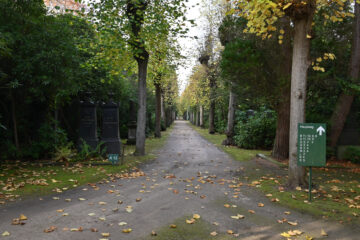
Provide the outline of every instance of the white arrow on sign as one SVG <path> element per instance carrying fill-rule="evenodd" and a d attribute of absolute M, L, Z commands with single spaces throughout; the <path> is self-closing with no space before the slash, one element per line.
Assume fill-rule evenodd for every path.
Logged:
<path fill-rule="evenodd" d="M 318 132 L 321 137 L 324 132 L 325 134 L 325 129 L 321 126 L 316 130 Z"/>

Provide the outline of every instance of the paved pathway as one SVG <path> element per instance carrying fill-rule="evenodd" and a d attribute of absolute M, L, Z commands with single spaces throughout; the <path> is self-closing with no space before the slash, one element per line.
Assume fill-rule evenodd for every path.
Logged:
<path fill-rule="evenodd" d="M 292 211 L 291 215 L 284 215 L 285 208 L 271 202 L 265 197 L 246 186 L 241 186 L 238 198 L 233 198 L 234 189 L 228 186 L 238 184 L 235 177 L 245 173 L 246 169 L 242 164 L 233 160 L 226 154 L 205 140 L 183 121 L 177 121 L 165 146 L 157 152 L 158 158 L 152 162 L 142 166 L 141 170 L 145 172 L 147 176 L 134 179 L 124 179 L 99 185 L 100 190 L 96 191 L 89 186 L 85 186 L 65 192 L 56 196 L 60 200 L 54 200 L 52 196 L 44 197 L 43 201 L 35 200 L 28 200 L 5 206 L 0 207 L 0 232 L 9 231 L 12 235 L 0 239 L 77 239 L 102 239 L 101 233 L 110 233 L 109 239 L 139 239 L 150 235 L 151 231 L 169 225 L 177 219 L 197 213 L 204 220 L 210 223 L 218 222 L 220 226 L 214 226 L 214 230 L 225 233 L 229 228 L 238 234 L 238 239 L 282 239 L 279 233 L 293 229 L 297 229 L 320 236 L 320 228 L 326 229 L 329 235 L 328 239 L 358 239 L 355 234 L 360 234 L 359 228 L 350 230 L 342 225 L 323 222 L 306 215 Z M 11 225 L 11 220 L 23 214 L 29 218 L 23 226 Z M 276 221 L 285 217 L 290 220 L 299 222 L 295 228 L 287 224 L 280 224 Z M 245 219 L 235 220 L 229 217 L 237 213 L 245 215 Z M 51 226 L 57 226 L 56 230 L 50 233 L 42 232 Z M 122 233 L 123 228 L 131 228 L 132 232 L 128 234 Z M 69 231 L 73 228 L 83 228 L 83 232 Z M 67 216 L 55 211 L 63 208 Z M 266 205 L 260 208 L 256 205 L 261 201 Z M 227 203 L 238 207 L 224 208 Z M 127 206 L 132 206 L 132 212 L 125 211 Z M 255 210 L 255 214 L 248 213 L 249 208 Z M 126 226 L 119 226 L 119 222 L 127 222 Z M 92 232 L 91 228 L 96 228 L 99 232 Z M 82 191 L 84 187 L 89 191 Z M 79 201 L 83 197 L 86 201 Z M 71 198 L 71 202 L 64 201 Z"/>

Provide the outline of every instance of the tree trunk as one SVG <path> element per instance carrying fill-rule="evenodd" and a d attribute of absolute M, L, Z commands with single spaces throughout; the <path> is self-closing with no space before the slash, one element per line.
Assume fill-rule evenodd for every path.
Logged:
<path fill-rule="evenodd" d="M 199 124 L 202 129 L 204 126 L 204 110 L 203 106 L 200 106 L 199 119 L 200 117 L 200 124 Z"/>
<path fill-rule="evenodd" d="M 200 113 L 198 108 L 197 107 L 196 114 L 196 126 L 200 126 Z"/>
<path fill-rule="evenodd" d="M 16 110 L 16 106 L 15 97 L 13 92 L 11 89 L 11 98 L 12 112 L 13 130 L 15 146 L 18 151 L 20 149 L 19 142 L 17 126 Z"/>
<path fill-rule="evenodd" d="M 282 96 L 282 100 L 279 104 L 277 111 L 277 120 L 276 135 L 272 153 L 272 157 L 279 159 L 287 159 L 289 155 L 289 137 L 290 115 L 290 99 L 289 92 L 287 89 Z"/>
<path fill-rule="evenodd" d="M 161 128 L 163 128 L 160 130 L 166 131 L 166 119 L 165 108 L 165 104 L 163 92 L 161 92 L 161 122 L 164 124 L 161 124 Z"/>
<path fill-rule="evenodd" d="M 146 80 L 147 72 L 148 58 L 145 59 L 139 60 L 138 61 L 138 74 L 139 78 L 138 83 L 138 111 L 137 118 L 136 141 L 136 149 L 134 154 L 138 156 L 140 156 L 145 155 L 146 123 Z"/>
<path fill-rule="evenodd" d="M 234 91 L 234 85 L 233 82 L 230 88 L 229 102 L 228 111 L 227 124 L 227 128 L 225 133 L 227 137 L 222 143 L 222 145 L 235 145 L 234 138 L 233 140 L 234 134 L 234 129 L 235 115 L 236 95 Z"/>
<path fill-rule="evenodd" d="M 282 18 L 280 21 L 282 30 L 283 28 L 288 33 L 284 37 L 282 47 L 281 45 L 279 54 L 281 55 L 282 63 L 277 75 L 279 79 L 285 81 L 280 90 L 281 92 L 280 98 L 277 102 L 276 110 L 277 114 L 277 120 L 276 135 L 275 139 L 272 153 L 272 157 L 279 159 L 287 159 L 289 156 L 289 138 L 290 116 L 290 84 L 292 64 L 292 42 L 290 19 L 288 18 Z"/>
<path fill-rule="evenodd" d="M 214 120 L 215 116 L 215 103 L 214 96 L 212 96 L 210 100 L 209 118 L 209 134 L 214 134 L 215 132 Z M 214 95 L 213 93 L 212 95 Z"/>
<path fill-rule="evenodd" d="M 307 6 L 309 10 L 300 18 L 295 18 L 294 23 L 294 34 L 293 57 L 292 63 L 291 86 L 290 118 L 289 156 L 289 174 L 288 185 L 291 189 L 300 186 L 305 186 L 307 185 L 305 168 L 297 165 L 297 146 L 298 124 L 305 122 L 305 111 L 306 89 L 307 73 L 310 63 L 309 59 L 310 39 L 306 37 L 311 34 L 311 26 L 315 9 L 315 6 Z"/>
<path fill-rule="evenodd" d="M 349 113 L 354 99 L 354 95 L 350 95 L 343 92 L 339 97 L 333 113 L 331 119 L 330 144 L 331 147 L 336 147 L 337 143 L 342 131 Z M 355 1 L 355 19 L 353 36 L 353 40 L 351 56 L 349 68 L 349 76 L 353 82 L 358 81 L 359 76 L 360 64 L 360 5 Z"/>
<path fill-rule="evenodd" d="M 160 84 L 155 84 L 156 98 L 156 108 L 155 125 L 155 138 L 161 138 L 161 89 Z"/>

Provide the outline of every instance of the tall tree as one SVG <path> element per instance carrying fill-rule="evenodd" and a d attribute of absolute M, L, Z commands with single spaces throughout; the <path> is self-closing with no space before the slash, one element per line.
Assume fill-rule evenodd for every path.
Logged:
<path fill-rule="evenodd" d="M 332 21 L 341 21 L 346 14 L 343 7 L 343 1 L 330 1 L 322 0 L 318 1 L 312 0 L 302 0 L 284 1 L 280 0 L 274 1 L 270 0 L 260 1 L 250 1 L 236 0 L 238 9 L 240 9 L 239 14 L 248 20 L 247 31 L 251 33 L 255 33 L 264 39 L 272 36 L 272 32 L 278 31 L 274 24 L 277 20 L 282 18 L 286 15 L 291 18 L 294 28 L 294 34 L 292 60 L 290 114 L 289 160 L 289 177 L 288 184 L 292 189 L 299 185 L 306 185 L 305 168 L 297 165 L 297 131 L 299 123 L 305 122 L 305 110 L 306 88 L 307 75 L 308 69 L 311 63 L 309 54 L 310 46 L 310 41 L 312 37 L 312 28 L 313 18 L 317 8 L 321 8 L 332 5 L 335 14 L 329 19 Z M 238 11 L 235 8 L 233 12 Z"/>
<path fill-rule="evenodd" d="M 343 92 L 339 97 L 331 118 L 330 146 L 335 147 L 342 131 L 353 102 L 354 100 L 354 93 L 350 90 L 347 92 Z M 353 33 L 353 38 L 351 56 L 348 73 L 350 79 L 352 83 L 359 83 L 360 57 L 360 8 L 359 1 L 354 0 L 355 10 L 355 17 Z"/>

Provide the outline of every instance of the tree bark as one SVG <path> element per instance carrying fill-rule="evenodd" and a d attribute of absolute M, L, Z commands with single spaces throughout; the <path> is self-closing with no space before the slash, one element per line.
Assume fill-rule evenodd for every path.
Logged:
<path fill-rule="evenodd" d="M 229 102 L 228 111 L 227 124 L 227 128 L 225 133 L 227 138 L 222 142 L 222 145 L 235 145 L 234 138 L 233 140 L 234 134 L 234 129 L 235 115 L 236 95 L 233 88 L 234 88 L 234 84 L 232 82 L 230 89 Z"/>
<path fill-rule="evenodd" d="M 202 129 L 204 126 L 204 110 L 202 104 L 200 107 L 200 111 L 199 115 L 200 113 L 200 117 L 199 124 Z"/>
<path fill-rule="evenodd" d="M 343 92 L 339 97 L 331 118 L 330 143 L 330 147 L 336 147 L 337 143 L 342 131 L 351 108 L 351 106 L 354 100 L 354 95 L 347 93 Z M 355 1 L 355 19 L 353 36 L 353 40 L 351 56 L 349 68 L 349 76 L 353 82 L 358 81 L 359 76 L 360 64 L 360 5 Z"/>
<path fill-rule="evenodd" d="M 297 165 L 297 146 L 298 124 L 305 122 L 305 111 L 306 89 L 307 73 L 310 62 L 309 58 L 310 40 L 306 35 L 311 35 L 311 26 L 315 9 L 315 2 L 309 2 L 307 7 L 308 9 L 306 13 L 302 13 L 302 16 L 294 19 L 294 33 L 293 56 L 292 64 L 291 85 L 290 119 L 289 155 L 289 173 L 288 186 L 292 189 L 298 186 L 305 186 L 307 185 L 305 168 Z"/>
<path fill-rule="evenodd" d="M 215 83 L 215 79 L 216 78 L 212 77 L 210 79 L 210 101 L 209 118 L 209 134 L 214 134 L 215 132 L 215 125 L 214 127 L 215 121 L 214 123 L 215 115 L 215 89 L 214 89 L 216 84 Z"/>
<path fill-rule="evenodd" d="M 12 90 L 11 91 L 11 98 L 12 114 L 13 130 L 15 146 L 18 151 L 20 149 L 19 142 L 17 126 L 16 109 L 16 102 L 14 94 Z"/>
<path fill-rule="evenodd" d="M 283 159 L 287 159 L 289 155 L 289 138 L 290 116 L 290 99 L 289 92 L 287 89 L 282 96 L 282 100 L 279 104 L 277 111 L 277 120 L 276 135 L 272 152 L 272 157 L 283 160 Z"/>
<path fill-rule="evenodd" d="M 161 88 L 160 84 L 155 84 L 156 98 L 156 107 L 155 124 L 155 138 L 161 138 Z"/>
<path fill-rule="evenodd" d="M 165 104 L 163 92 L 161 92 L 161 122 L 164 124 L 161 124 L 161 128 L 163 128 L 160 130 L 166 131 L 166 119 L 165 108 Z"/>
<path fill-rule="evenodd" d="M 138 111 L 137 118 L 136 141 L 136 149 L 134 154 L 140 156 L 145 155 L 146 124 L 146 81 L 147 71 L 148 59 L 143 59 L 138 61 L 138 73 L 139 77 L 138 86 Z"/>

